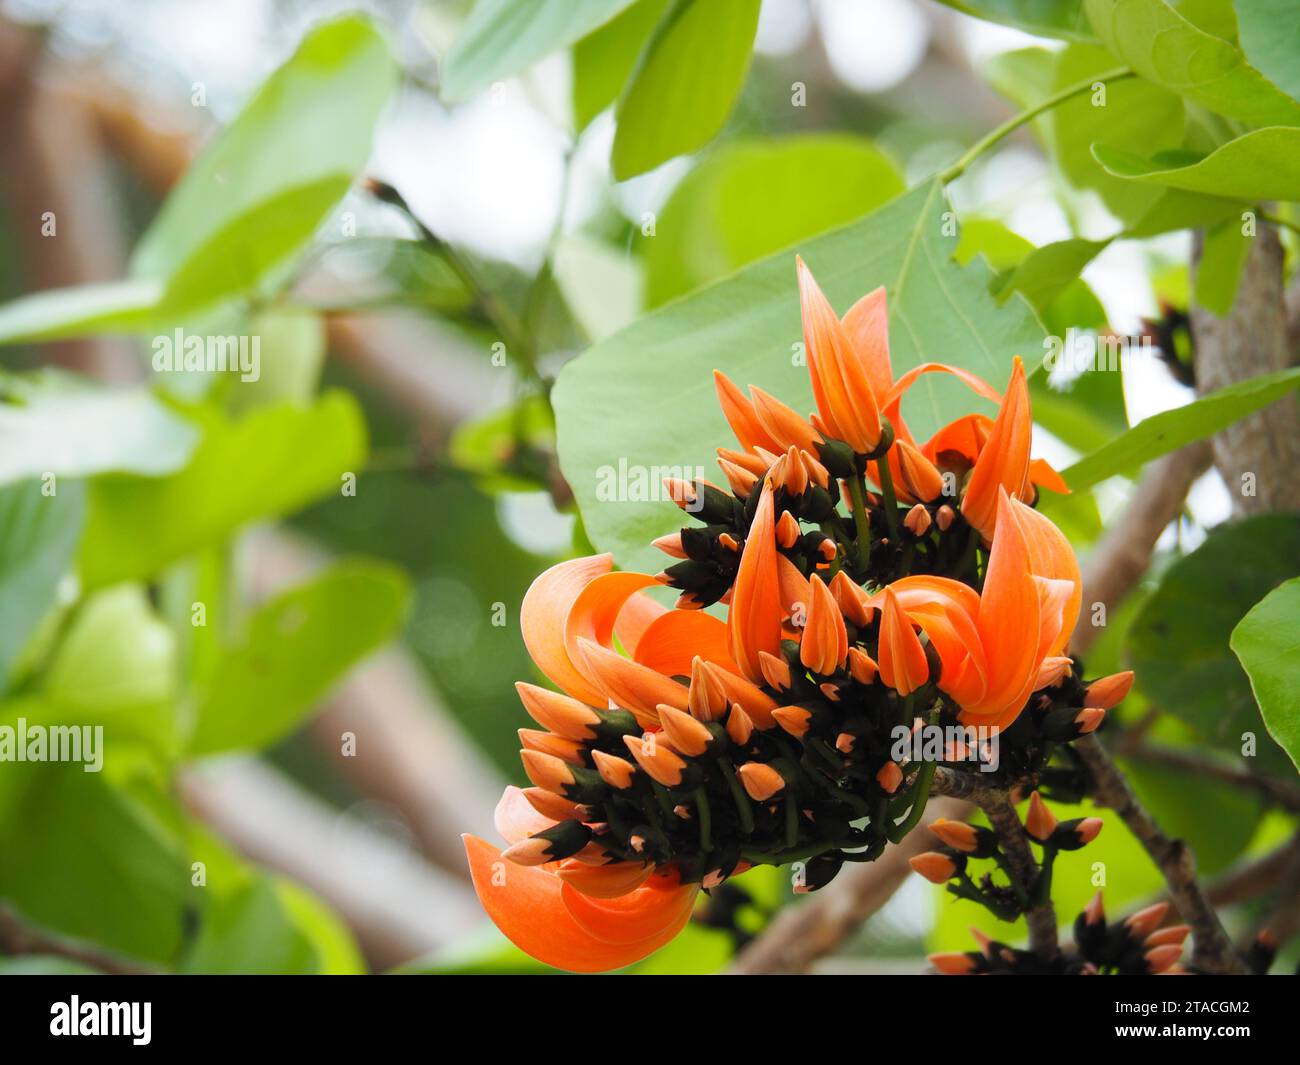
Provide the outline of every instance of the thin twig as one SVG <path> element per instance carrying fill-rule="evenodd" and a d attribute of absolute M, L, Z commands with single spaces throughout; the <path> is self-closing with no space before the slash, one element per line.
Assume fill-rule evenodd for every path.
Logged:
<path fill-rule="evenodd" d="M 1194 855 L 1182 840 L 1169 839 L 1151 815 L 1138 801 L 1124 776 L 1094 735 L 1079 737 L 1073 746 L 1089 769 L 1092 779 L 1092 795 L 1099 804 L 1112 808 L 1141 843 L 1163 873 L 1171 895 L 1184 920 L 1192 927 L 1194 936 L 1193 964 L 1205 971 L 1244 975 L 1245 967 L 1222 926 L 1217 914 L 1196 880 Z"/>
<path fill-rule="evenodd" d="M 1182 750 L 1144 743 L 1140 743 L 1123 751 L 1124 757 L 1151 764 L 1190 772 L 1202 777 L 1209 777 L 1245 790 L 1257 792 L 1267 800 L 1290 811 L 1300 812 L 1300 787 L 1282 779 L 1260 775 L 1249 770 L 1191 750 Z"/>
<path fill-rule="evenodd" d="M 1024 892 L 1036 900 L 1024 911 L 1029 931 L 1030 949 L 1043 958 L 1055 958 L 1059 953 L 1059 945 L 1056 916 L 1050 897 L 1037 898 L 1035 887 L 1037 879 L 1042 873 L 1030 849 L 1027 836 L 1007 793 L 997 789 L 985 789 L 979 804 L 997 835 L 1011 872 Z"/>
<path fill-rule="evenodd" d="M 115 975 L 140 975 L 158 971 L 113 956 L 100 950 L 66 939 L 47 934 L 27 924 L 9 907 L 0 907 L 0 956 L 52 956 L 68 960 L 100 972 Z"/>

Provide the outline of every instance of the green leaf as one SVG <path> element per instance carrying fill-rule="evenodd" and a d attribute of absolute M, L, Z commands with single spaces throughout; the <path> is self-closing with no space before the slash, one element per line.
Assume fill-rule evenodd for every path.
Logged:
<path fill-rule="evenodd" d="M 575 126 L 580 132 L 597 115 L 616 100 L 632 71 L 645 43 L 667 8 L 669 0 L 637 0 L 614 18 L 576 43 L 573 50 L 573 103 Z"/>
<path fill-rule="evenodd" d="M 1232 631 L 1230 645 L 1249 678 L 1253 693 L 1269 732 L 1288 754 L 1293 764 L 1300 768 L 1300 576 L 1281 584 L 1253 606 Z"/>
<path fill-rule="evenodd" d="M 286 406 L 263 408 L 231 423 L 208 411 L 198 416 L 205 435 L 185 468 L 167 478 L 149 479 L 133 476 L 99 477 L 90 483 L 88 520 L 80 557 L 80 571 L 84 584 L 94 587 L 120 580 L 153 576 L 168 564 L 224 538 L 247 521 L 289 513 L 330 492 L 340 490 L 344 473 L 360 473 L 366 453 L 366 430 L 358 402 L 344 392 L 328 392 L 309 408 Z"/>
<path fill-rule="evenodd" d="M 1253 67 L 1293 98 L 1300 101 L 1300 51 L 1295 44 L 1300 38 L 1300 7 L 1291 0 L 1234 0 L 1239 33 L 1240 46 Z"/>
<path fill-rule="evenodd" d="M 164 301 L 172 313 L 212 304 L 227 295 L 255 291 L 270 272 L 286 263 L 309 239 L 364 166 L 369 156 L 373 126 L 397 83 L 397 67 L 382 36 L 366 17 L 348 16 L 319 25 L 306 36 L 293 56 L 262 85 L 237 119 L 212 142 L 173 191 L 132 255 L 131 274 L 167 282 Z"/>
<path fill-rule="evenodd" d="M 939 0 L 944 4 L 972 16 L 1015 28 L 1035 35 L 1073 40 L 1088 41 L 1095 40 L 1083 10 L 1083 0 Z"/>
<path fill-rule="evenodd" d="M 34 377 L 9 377 L 0 383 L 6 402 L 0 401 L 0 485 L 31 477 L 75 478 L 110 472 L 127 472 L 143 477 L 160 477 L 183 467 L 200 437 L 194 426 L 167 407 L 145 388 L 106 389 L 67 375 L 46 374 Z"/>
<path fill-rule="evenodd" d="M 1279 90 L 1250 65 L 1236 46 L 1198 27 L 1162 0 L 1083 0 L 1094 31 L 1111 52 L 1145 79 L 1174 91 L 1222 115 L 1258 126 L 1300 124 L 1300 104 Z"/>
<path fill-rule="evenodd" d="M 198 937 L 177 971 L 188 974 L 234 974 L 305 975 L 365 972 L 350 933 L 339 919 L 307 892 L 288 881 L 258 875 L 224 896 L 205 912 Z"/>
<path fill-rule="evenodd" d="M 353 665 L 394 636 L 408 608 L 409 590 L 403 572 L 389 564 L 359 559 L 337 562 L 311 580 L 282 593 L 258 609 L 250 621 L 245 640 L 222 658 L 201 703 L 189 748 L 192 754 L 208 754 L 229 749 L 261 749 L 289 733 Z"/>
<path fill-rule="evenodd" d="M 640 260 L 625 250 L 576 234 L 565 234 L 557 240 L 550 267 L 556 283 L 576 322 L 591 341 L 598 341 L 626 326 L 640 314 L 644 283 Z"/>
<path fill-rule="evenodd" d="M 549 53 L 565 48 L 611 19 L 630 4 L 633 0 L 584 0 L 580 4 L 568 0 L 477 0 L 461 32 L 443 60 L 441 72 L 441 96 L 449 102 L 461 101 L 493 83 L 521 72 Z"/>
<path fill-rule="evenodd" d="M 1063 476 L 1073 489 L 1091 486 L 1111 476 L 1126 473 L 1139 465 L 1193 441 L 1210 436 L 1249 414 L 1288 394 L 1300 385 L 1300 367 L 1256 377 L 1225 387 L 1178 408 L 1149 417 L 1064 471 Z"/>
<path fill-rule="evenodd" d="M 1004 297 L 1015 291 L 1020 292 L 1041 313 L 1067 286 L 1078 279 L 1083 269 L 1110 244 L 1109 240 L 1093 241 L 1077 238 L 1073 238 L 1052 243 L 1036 248 L 1018 264 L 1003 284 L 998 294 Z"/>
<path fill-rule="evenodd" d="M 1269 771 L 1291 772 L 1286 758 L 1268 737 L 1260 735 L 1261 717 L 1247 676 L 1228 646 L 1233 630 L 1254 605 L 1295 571 L 1296 558 L 1300 558 L 1300 518 L 1289 515 L 1261 515 L 1215 528 L 1202 545 L 1170 566 L 1129 631 L 1128 652 L 1140 689 L 1160 707 L 1191 725 L 1209 744 L 1240 758 L 1245 732 L 1257 735 L 1259 765 Z"/>
<path fill-rule="evenodd" d="M 616 107 L 617 128 L 611 157 L 615 179 L 621 181 L 653 169 L 672 157 L 700 149 L 722 128 L 741 90 L 747 72 L 759 14 L 760 0 L 674 0 L 673 6 L 658 25 Z"/>
<path fill-rule="evenodd" d="M 728 143 L 710 154 L 681 181 L 658 216 L 654 236 L 644 241 L 647 302 L 652 308 L 800 241 L 860 217 L 903 192 L 905 185 L 896 165 L 867 139 L 840 134 L 813 134 Z"/>
<path fill-rule="evenodd" d="M 84 519 L 85 503 L 84 486 L 76 481 L 64 485 L 52 497 L 42 493 L 40 480 L 29 480 L 0 488 L 0 691 L 8 684 L 12 665 L 40 621 L 54 604 L 58 582 L 69 571 Z"/>
<path fill-rule="evenodd" d="M 87 335 L 134 332 L 145 328 L 152 320 L 163 293 L 163 283 L 152 279 L 133 279 L 45 291 L 22 297 L 0 307 L 0 344 L 52 340 Z"/>
<path fill-rule="evenodd" d="M 1195 279 L 1195 300 L 1198 305 L 1222 317 L 1228 315 L 1234 303 L 1245 262 L 1255 235 L 1243 233 L 1244 226 L 1238 219 L 1230 219 L 1206 231 L 1201 256 L 1197 264 Z"/>
<path fill-rule="evenodd" d="M 741 384 L 757 383 L 803 413 L 814 409 L 807 371 L 799 358 L 802 336 L 793 254 L 781 253 L 648 315 L 564 366 L 554 391 L 560 463 L 578 501 L 589 537 L 600 549 L 614 551 L 623 567 L 658 569 L 662 561 L 648 541 L 680 525 L 680 512 L 662 496 L 655 472 L 710 476 L 716 446 L 732 442 L 708 372 L 716 366 Z M 1032 366 L 1043 349 L 1043 334 L 1028 305 L 1016 297 L 1000 308 L 989 292 L 992 273 L 982 262 L 962 268 L 951 259 L 957 242 L 952 214 L 939 184 L 930 182 L 900 197 L 858 222 L 804 243 L 799 249 L 837 310 L 843 314 L 859 296 L 882 284 L 887 286 L 891 325 L 891 355 L 896 376 L 923 361 L 947 358 L 1002 387 L 1017 352 Z M 927 374 L 909 393 L 903 408 L 911 429 L 922 438 L 952 419 L 985 405 L 958 382 Z"/>
<path fill-rule="evenodd" d="M 186 909 L 191 906 L 188 864 L 179 838 L 159 815 L 154 803 L 167 803 L 160 795 L 150 803 L 110 784 L 105 774 L 84 772 L 73 764 L 5 763 L 4 782 L 9 794 L 0 816 L 0 897 L 17 908 L 24 918 L 66 935 L 87 939 L 116 952 L 157 963 L 169 963 L 181 945 Z M 3 724 L 14 724 L 11 715 L 0 715 Z"/>
<path fill-rule="evenodd" d="M 1109 173 L 1119 178 L 1248 202 L 1267 200 L 1300 200 L 1300 128 L 1276 126 L 1251 131 L 1223 145 L 1207 155 L 1198 156 L 1185 152 L 1158 153 L 1152 158 L 1104 144 L 1093 144 L 1092 153 Z"/>

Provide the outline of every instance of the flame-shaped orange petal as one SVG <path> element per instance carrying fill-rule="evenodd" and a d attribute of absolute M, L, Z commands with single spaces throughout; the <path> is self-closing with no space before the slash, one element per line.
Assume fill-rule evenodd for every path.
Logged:
<path fill-rule="evenodd" d="M 1081 575 L 1077 558 L 1068 540 L 1049 518 L 1032 508 L 1016 502 L 1015 511 L 1020 516 L 1029 556 L 1031 572 L 1041 577 L 1068 582 L 1073 588 L 1063 608 L 1060 633 L 1051 643 L 1046 653 L 1050 655 L 1060 655 L 1068 645 L 1080 612 L 1082 591 Z"/>
<path fill-rule="evenodd" d="M 766 485 L 761 492 L 755 516 L 746 539 L 734 586 L 728 618 L 732 656 L 744 675 L 757 682 L 762 678 L 759 651 L 778 653 L 780 644 L 782 611 L 777 566 L 773 493 Z"/>
<path fill-rule="evenodd" d="M 641 590 L 657 583 L 653 576 L 630 572 L 612 572 L 598 576 L 583 588 L 572 604 L 564 623 L 565 650 L 571 662 L 582 669 L 583 660 L 578 651 L 578 641 L 583 638 L 607 648 L 611 646 L 616 621 L 628 600 Z M 597 683 L 594 677 L 588 677 L 593 683 Z"/>
<path fill-rule="evenodd" d="M 1022 493 L 1027 483 L 1032 430 L 1029 394 L 1023 363 L 1017 355 L 1014 362 L 1007 392 L 989 438 L 975 463 L 962 503 L 962 510 L 968 521 L 988 540 L 993 540 L 999 511 L 998 491 L 1003 488 L 1010 496 Z"/>
<path fill-rule="evenodd" d="M 926 682 L 929 676 L 929 668 L 924 649 L 909 619 L 892 588 L 886 587 L 883 594 L 883 604 L 880 628 L 878 663 L 880 677 L 885 684 L 905 696 Z"/>
<path fill-rule="evenodd" d="M 635 661 L 667 676 L 690 676 L 693 658 L 698 656 L 732 671 L 740 671 L 732 656 L 727 624 L 713 615 L 697 610 L 683 611 L 675 610 L 664 613 L 646 629 L 633 657 Z"/>
<path fill-rule="evenodd" d="M 622 656 L 610 649 L 580 638 L 577 646 L 589 674 L 602 691 L 602 704 L 605 699 L 631 712 L 645 728 L 658 725 L 657 705 L 663 702 L 682 710 L 687 708 L 688 688 L 655 671 Z"/>
<path fill-rule="evenodd" d="M 860 298 L 843 317 L 842 322 L 857 354 L 872 389 L 877 398 L 887 395 L 892 387 L 893 380 L 888 338 L 888 321 L 885 288 L 880 286 Z"/>
<path fill-rule="evenodd" d="M 494 811 L 494 823 L 498 833 L 507 843 L 514 844 L 536 833 L 554 827 L 557 822 L 539 813 L 524 795 L 522 789 L 510 784 L 505 789 Z"/>
<path fill-rule="evenodd" d="M 724 416 L 744 451 L 748 452 L 757 446 L 773 451 L 782 449 L 763 425 L 751 402 L 736 384 L 729 379 L 725 373 L 715 369 L 713 373 L 715 388 Z"/>
<path fill-rule="evenodd" d="M 830 590 L 823 581 L 815 577 L 809 580 L 810 598 L 807 620 L 800 645 L 800 659 L 803 665 L 816 674 L 828 675 L 843 666 L 848 651 L 847 636 L 843 616 Z"/>
<path fill-rule="evenodd" d="M 818 410 L 828 429 L 862 455 L 874 450 L 881 438 L 880 409 L 862 358 L 846 328 L 836 314 L 802 259 L 796 257 L 806 355 Z"/>

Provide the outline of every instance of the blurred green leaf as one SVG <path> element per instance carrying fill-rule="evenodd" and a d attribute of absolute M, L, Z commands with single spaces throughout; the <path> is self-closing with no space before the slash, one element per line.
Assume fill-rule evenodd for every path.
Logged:
<path fill-rule="evenodd" d="M 1258 765 L 1268 771 L 1291 771 L 1285 756 L 1261 728 L 1262 720 L 1247 676 L 1228 646 L 1232 631 L 1257 602 L 1295 572 L 1296 559 L 1300 557 L 1300 517 L 1282 515 L 1262 515 L 1215 528 L 1201 546 L 1169 567 L 1129 632 L 1128 650 L 1140 689 L 1163 709 L 1189 723 L 1215 748 L 1241 756 L 1244 732 L 1257 735 Z"/>
<path fill-rule="evenodd" d="M 729 274 L 776 251 L 861 217 L 903 192 L 905 185 L 896 165 L 865 138 L 836 134 L 812 134 L 727 143 L 708 155 L 679 184 L 657 218 L 654 236 L 645 240 L 647 304 L 652 307 Z"/>
<path fill-rule="evenodd" d="M 312 311 L 294 308 L 274 308 L 257 314 L 250 320 L 250 334 L 259 338 L 259 363 L 257 380 L 238 381 L 238 386 L 227 389 L 232 409 L 239 412 L 284 402 L 309 404 L 316 393 L 326 352 L 326 328 L 321 316 Z"/>
<path fill-rule="evenodd" d="M 1295 100 L 1300 101 L 1300 52 L 1295 45 L 1300 36 L 1300 7 L 1291 0 L 1233 0 L 1241 48 L 1252 66 Z"/>
<path fill-rule="evenodd" d="M 316 577 L 281 594 L 259 608 L 250 620 L 244 641 L 223 656 L 202 699 L 188 747 L 194 755 L 234 749 L 259 749 L 286 735 L 357 662 L 393 637 L 405 616 L 409 600 L 408 581 L 397 567 L 371 560 L 354 559 L 334 563 Z"/>
<path fill-rule="evenodd" d="M 617 99 L 651 33 L 667 8 L 669 0 L 637 0 L 618 15 L 577 42 L 573 50 L 573 102 L 575 126 L 580 132 L 598 114 Z"/>
<path fill-rule="evenodd" d="M 612 151 L 613 174 L 619 182 L 651 170 L 673 157 L 700 149 L 722 128 L 740 92 L 748 69 L 759 15 L 760 0 L 673 0 L 673 5 L 654 31 L 616 107 L 617 128 Z"/>
<path fill-rule="evenodd" d="M 485 491 L 533 491 L 546 482 L 549 452 L 553 449 L 555 432 L 554 419 L 544 396 L 535 395 L 459 425 L 453 435 L 448 448 L 449 457 L 457 467 L 475 476 Z"/>
<path fill-rule="evenodd" d="M 633 0 L 584 0 L 580 4 L 568 0 L 477 0 L 468 19 L 443 61 L 441 71 L 441 95 L 449 102 L 461 101 L 493 83 L 521 72 L 548 54 L 566 47 L 611 19 L 630 4 Z"/>
<path fill-rule="evenodd" d="M 626 326 L 640 313 L 643 283 L 640 259 L 605 243 L 569 233 L 558 240 L 550 266 L 556 283 L 574 319 L 590 341 L 598 341 Z"/>
<path fill-rule="evenodd" d="M 1230 645 L 1248 676 L 1261 713 L 1271 735 L 1283 748 L 1296 766 L 1300 768 L 1300 578 L 1294 578 L 1280 585 L 1252 607 L 1232 631 Z"/>
<path fill-rule="evenodd" d="M 43 616 L 54 605 L 56 589 L 61 578 L 69 571 L 84 520 L 85 502 L 84 485 L 77 481 L 66 483 L 52 497 L 42 493 L 40 481 L 32 479 L 0 488 L 0 691 L 7 685 L 12 666 Z"/>
<path fill-rule="evenodd" d="M 1244 225 L 1235 217 L 1209 229 L 1204 234 L 1201 255 L 1196 267 L 1195 282 L 1195 300 L 1198 305 L 1222 317 L 1229 315 L 1234 304 L 1244 265 L 1255 235 L 1243 233 Z"/>
<path fill-rule="evenodd" d="M 1162 0 L 1083 0 L 1094 31 L 1113 54 L 1147 80 L 1181 94 L 1222 115 L 1257 125 L 1291 125 L 1300 123 L 1300 104 L 1285 95 L 1246 62 L 1244 55 L 1232 44 L 1200 28 Z"/>
<path fill-rule="evenodd" d="M 178 969 L 180 973 L 300 975 L 358 973 L 366 971 L 351 936 L 340 920 L 308 893 L 288 881 L 258 875 L 215 901 L 205 912 L 197 938 Z"/>
<path fill-rule="evenodd" d="M 1278 126 L 1250 131 L 1203 156 L 1181 151 L 1157 153 L 1153 156 L 1113 147 L 1106 142 L 1093 144 L 1092 153 L 1110 175 L 1123 179 L 1249 202 L 1278 199 L 1291 201 L 1300 200 L 1300 128 Z"/>
<path fill-rule="evenodd" d="M 10 376 L 0 380 L 0 484 L 31 477 L 81 477 L 116 471 L 147 477 L 166 475 L 184 466 L 200 436 L 193 426 L 143 388 L 107 389 L 68 375 L 49 372 L 29 377 Z"/>
<path fill-rule="evenodd" d="M 1004 298 L 1014 291 L 1020 292 L 1041 313 L 1071 284 L 1078 279 L 1081 272 L 1110 242 L 1073 238 L 1047 244 L 1034 249 L 1015 267 L 1001 287 L 999 294 Z"/>
<path fill-rule="evenodd" d="M 69 936 L 88 939 L 118 953 L 162 964 L 170 962 L 181 944 L 189 890 L 189 869 L 183 849 L 172 827 L 158 817 L 154 806 L 109 783 L 104 774 L 84 772 L 79 764 L 7 764 L 4 773 L 10 801 L 0 805 L 0 897 L 14 905 L 25 918 Z"/>
<path fill-rule="evenodd" d="M 1095 40 L 1083 10 L 1083 0 L 939 0 L 944 4 L 972 16 L 1012 27 L 1034 35 L 1086 41 Z"/>
<path fill-rule="evenodd" d="M 1075 489 L 1093 485 L 1111 476 L 1127 473 L 1139 465 L 1191 442 L 1207 437 L 1300 387 L 1300 368 L 1258 376 L 1217 390 L 1180 407 L 1150 416 L 1062 472 L 1066 480 Z"/>
<path fill-rule="evenodd" d="M 22 297 L 0 306 L 0 344 L 48 340 L 79 336 L 136 331 L 148 327 L 164 291 L 162 283 L 152 279 L 136 279 L 50 290 Z"/>
<path fill-rule="evenodd" d="M 294 55 L 262 85 L 236 120 L 207 147 L 168 198 L 132 255 L 132 276 L 166 281 L 163 302 L 172 313 L 210 305 L 233 293 L 257 291 L 269 273 L 286 263 L 311 237 L 333 206 L 342 198 L 369 157 L 373 126 L 397 83 L 397 67 L 380 32 L 363 16 L 347 16 L 319 25 L 304 38 Z"/>
<path fill-rule="evenodd" d="M 708 369 L 717 366 L 742 384 L 757 383 L 803 412 L 813 408 L 808 372 L 797 357 L 802 337 L 793 255 L 786 252 L 745 268 L 732 277 L 652 313 L 567 364 L 554 390 L 562 468 L 578 502 L 588 534 L 601 550 L 611 550 L 630 568 L 658 567 L 657 552 L 648 542 L 679 525 L 679 514 L 669 501 L 638 497 L 631 479 L 667 467 L 708 472 L 716 446 L 730 440 Z M 1000 308 L 989 292 L 991 273 L 982 262 L 961 268 L 951 258 L 957 243 L 954 218 L 939 185 L 930 183 L 898 198 L 858 222 L 802 244 L 801 251 L 833 305 L 843 314 L 859 296 L 882 284 L 888 287 L 893 368 L 896 376 L 922 361 L 943 356 L 1001 385 L 1008 377 L 1013 354 L 1021 353 L 1032 365 L 1042 348 L 1043 334 L 1028 305 L 1017 297 Z M 909 393 L 903 410 L 913 431 L 922 436 L 983 403 L 957 382 L 927 375 Z M 602 487 L 618 481 L 620 468 L 628 474 L 627 490 L 611 500 Z"/>
<path fill-rule="evenodd" d="M 93 587 L 120 580 L 154 575 L 169 563 L 224 538 L 246 521 L 288 513 L 342 486 L 344 473 L 360 473 L 365 460 L 366 432 L 360 408 L 350 394 L 328 391 L 309 409 L 284 405 L 256 410 L 237 421 L 226 421 L 210 411 L 196 414 L 204 436 L 186 467 L 170 477 L 152 479 L 120 475 L 95 478 L 90 484 L 88 521 L 80 556 L 82 582 Z"/>

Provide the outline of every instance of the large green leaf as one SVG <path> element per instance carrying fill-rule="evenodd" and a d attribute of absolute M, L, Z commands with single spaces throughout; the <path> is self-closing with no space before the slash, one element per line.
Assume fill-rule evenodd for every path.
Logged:
<path fill-rule="evenodd" d="M 1193 441 L 1210 436 L 1249 414 L 1300 388 L 1300 367 L 1256 377 L 1225 387 L 1178 408 L 1149 417 L 1064 471 L 1063 476 L 1075 488 L 1090 486 L 1108 477 L 1129 472 L 1139 465 Z"/>
<path fill-rule="evenodd" d="M 58 582 L 69 569 L 82 526 L 85 506 L 83 485 L 77 482 L 66 483 L 53 497 L 43 494 L 40 481 L 30 480 L 0 488 L 0 691 L 7 685 L 11 666 L 43 616 L 53 606 Z"/>
<path fill-rule="evenodd" d="M 1163 709 L 1191 724 L 1208 742 L 1239 757 L 1245 732 L 1257 736 L 1259 765 L 1270 771 L 1290 771 L 1284 754 L 1262 730 L 1260 714 L 1246 674 L 1228 646 L 1235 627 L 1263 597 L 1294 573 L 1300 553 L 1300 517 L 1281 515 L 1262 515 L 1215 528 L 1201 546 L 1169 567 L 1129 631 L 1128 652 L 1141 690 Z"/>
<path fill-rule="evenodd" d="M 166 565 L 226 536 L 246 521 L 289 513 L 329 492 L 341 490 L 344 473 L 360 473 L 366 453 L 366 428 L 357 402 L 345 392 L 329 392 L 308 409 L 285 405 L 258 409 L 238 421 L 227 422 L 209 411 L 198 416 L 205 435 L 186 467 L 164 479 L 117 475 L 97 477 L 90 484 L 88 521 L 80 556 L 82 581 L 92 587 L 116 581 L 155 575 Z"/>
<path fill-rule="evenodd" d="M 0 306 L 0 344 L 52 340 L 75 336 L 111 333 L 127 333 L 145 329 L 152 320 L 164 290 L 163 282 L 153 279 L 130 279 L 120 281 L 45 291 L 26 296 Z"/>
<path fill-rule="evenodd" d="M 1095 39 L 1084 13 L 1082 0 L 939 0 L 944 4 L 972 16 L 1009 26 L 1036 35 L 1074 40 L 1091 41 Z"/>
<path fill-rule="evenodd" d="M 621 181 L 645 172 L 678 155 L 698 150 L 722 128 L 741 90 L 748 68 L 759 14 L 760 0 L 676 0 L 651 37 L 616 107 L 617 128 L 612 153 L 614 178 Z"/>
<path fill-rule="evenodd" d="M 671 0 L 637 0 L 617 16 L 576 43 L 573 50 L 573 105 L 575 126 L 580 131 L 597 115 L 616 100 L 631 73 L 644 46 Z"/>
<path fill-rule="evenodd" d="M 1300 200 L 1300 127 L 1275 126 L 1248 132 L 1204 156 L 1183 152 L 1159 153 L 1152 157 L 1099 143 L 1093 146 L 1093 154 L 1109 174 L 1124 179 L 1249 202 L 1268 200 Z"/>
<path fill-rule="evenodd" d="M 1300 576 L 1278 586 L 1250 609 L 1231 634 L 1230 645 L 1248 676 L 1261 713 L 1271 735 L 1283 748 L 1296 766 L 1300 769 Z"/>
<path fill-rule="evenodd" d="M 244 642 L 222 657 L 199 709 L 189 748 L 196 755 L 226 750 L 263 748 L 291 731 L 317 702 L 355 663 L 394 635 L 406 612 L 409 596 L 407 582 L 401 570 L 389 564 L 358 559 L 336 563 L 314 578 L 283 593 L 258 609 L 250 621 Z"/>
<path fill-rule="evenodd" d="M 1292 0 L 1234 0 L 1240 46 L 1252 65 L 1292 98 L 1300 101 L 1300 38 L 1300 6 Z"/>
<path fill-rule="evenodd" d="M 680 525 L 680 512 L 658 492 L 655 471 L 710 475 L 715 447 L 732 442 L 715 397 L 710 371 L 717 366 L 742 384 L 757 383 L 804 413 L 813 407 L 807 371 L 798 357 L 802 337 L 793 254 L 782 253 L 748 267 L 730 278 L 657 310 L 565 366 L 554 390 L 561 466 L 580 506 L 588 534 L 599 548 L 615 552 L 622 566 L 657 569 L 662 561 L 648 541 Z M 951 259 L 957 243 L 954 220 L 940 185 L 931 182 L 900 197 L 858 222 L 804 243 L 799 249 L 837 310 L 843 314 L 859 296 L 881 284 L 888 288 L 893 366 L 896 374 L 931 358 L 958 363 L 1002 387 L 1017 352 L 1034 366 L 1043 351 L 1043 334 L 1029 307 L 1018 296 L 1000 308 L 988 290 L 993 276 L 982 261 L 961 268 Z M 988 406 L 947 375 L 928 375 L 908 395 L 903 410 L 913 431 L 924 436 L 956 416 Z M 648 486 L 652 498 L 637 497 L 639 485 Z"/>
<path fill-rule="evenodd" d="M 1097 35 L 1113 54 L 1147 80 L 1175 91 L 1217 113 L 1256 125 L 1292 125 L 1300 123 L 1300 104 L 1278 89 L 1249 65 L 1236 46 L 1197 26 L 1163 0 L 1084 0 L 1086 12 Z"/>
<path fill-rule="evenodd" d="M 174 312 L 209 305 L 232 293 L 257 291 L 264 278 L 299 250 L 345 193 L 368 159 L 373 126 L 397 83 L 397 68 L 383 37 L 366 17 L 348 16 L 318 26 L 302 41 L 294 55 L 263 84 L 235 121 L 203 152 L 171 195 L 135 250 L 131 263 L 133 276 L 167 281 L 164 303 Z"/>
<path fill-rule="evenodd" d="M 49 374 L 33 378 L 14 377 L 4 380 L 0 400 L 0 484 L 33 477 L 75 478 L 110 472 L 126 472 L 147 478 L 173 473 L 185 464 L 200 437 L 192 424 L 169 409 L 145 388 L 105 389 L 68 376 Z"/>
<path fill-rule="evenodd" d="M 1199 260 L 1196 265 L 1194 293 L 1196 304 L 1222 317 L 1228 314 L 1234 304 L 1242 273 L 1254 239 L 1254 233 L 1243 232 L 1246 228 L 1239 218 L 1231 218 L 1206 230 Z"/>
<path fill-rule="evenodd" d="M 188 865 L 180 842 L 166 813 L 169 802 L 158 795 L 146 801 L 110 783 L 105 773 L 90 773 L 73 764 L 6 763 L 2 776 L 5 802 L 0 804 L 0 899 L 16 907 L 24 918 L 66 935 L 87 939 L 119 953 L 165 965 L 181 946 L 186 910 L 191 906 Z M 14 726 L 15 716 L 0 713 L 0 722 Z"/>
<path fill-rule="evenodd" d="M 1083 269 L 1108 246 L 1109 241 L 1090 241 L 1079 237 L 1046 244 L 1035 249 L 1018 264 L 1000 288 L 1000 294 L 1006 295 L 1013 291 L 1020 291 L 1035 308 L 1043 310 L 1073 282 L 1077 280 Z"/>
<path fill-rule="evenodd" d="M 685 177 L 659 214 L 654 236 L 645 241 L 647 303 L 651 308 L 797 242 L 855 219 L 902 193 L 905 184 L 895 164 L 869 141 L 848 135 L 820 134 L 731 142 L 715 151 Z"/>
<path fill-rule="evenodd" d="M 632 0 L 496 0 L 477 0 L 470 15 L 456 40 L 443 60 L 441 71 L 441 94 L 447 101 L 460 101 L 497 81 L 521 72 L 548 54 L 568 46 L 611 19 L 630 4 Z"/>

